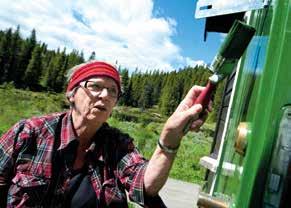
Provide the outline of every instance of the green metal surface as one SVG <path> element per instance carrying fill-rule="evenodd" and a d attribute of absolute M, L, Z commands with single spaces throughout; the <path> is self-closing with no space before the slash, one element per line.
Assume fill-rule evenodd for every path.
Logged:
<path fill-rule="evenodd" d="M 245 208 L 250 207 L 261 207 L 266 178 L 272 150 L 276 137 L 280 120 L 282 116 L 282 107 L 291 103 L 291 0 L 278 0 L 272 2 L 272 6 L 262 10 L 252 11 L 250 19 L 250 25 L 254 26 L 257 30 L 256 35 L 241 62 L 234 98 L 223 149 L 214 189 L 214 195 L 230 202 L 231 207 Z M 235 153 L 234 146 L 236 130 L 240 122 L 246 122 L 250 125 L 249 133 L 247 137 L 248 144 L 245 156 Z M 223 162 L 228 162 L 236 165 L 235 172 L 231 175 L 226 175 L 222 168 Z"/>

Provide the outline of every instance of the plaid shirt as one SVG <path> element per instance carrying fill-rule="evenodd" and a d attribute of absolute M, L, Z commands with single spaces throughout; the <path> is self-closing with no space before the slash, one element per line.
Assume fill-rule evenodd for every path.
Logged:
<path fill-rule="evenodd" d="M 62 207 L 66 188 L 66 180 L 69 180 L 67 168 L 72 166 L 78 144 L 78 140 L 72 124 L 70 112 L 64 112 L 20 121 L 5 134 L 0 139 L 0 193 L 3 192 L 5 185 L 8 189 L 7 194 L 7 207 Z M 149 207 L 165 207 L 159 196 L 153 197 L 147 197 L 144 193 L 143 182 L 144 174 L 147 162 L 141 155 L 135 147 L 130 137 L 116 129 L 104 124 L 98 131 L 94 137 L 93 142 L 96 146 L 90 152 L 90 157 L 87 157 L 85 162 L 91 184 L 96 195 L 96 199 L 97 207 L 127 207 L 127 198 L 125 192 L 126 189 L 130 199 L 142 206 Z"/>

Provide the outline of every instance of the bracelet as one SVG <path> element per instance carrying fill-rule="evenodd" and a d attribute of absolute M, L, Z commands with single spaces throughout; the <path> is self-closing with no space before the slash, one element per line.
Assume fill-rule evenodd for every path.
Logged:
<path fill-rule="evenodd" d="M 174 148 L 170 147 L 164 145 L 160 139 L 159 139 L 157 143 L 160 148 L 161 149 L 165 152 L 167 153 L 171 153 L 172 154 L 177 153 L 178 150 L 180 145 L 178 145 L 178 146 Z"/>

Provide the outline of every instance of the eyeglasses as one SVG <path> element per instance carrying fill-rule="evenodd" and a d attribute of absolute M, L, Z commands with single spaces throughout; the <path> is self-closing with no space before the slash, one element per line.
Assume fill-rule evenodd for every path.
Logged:
<path fill-rule="evenodd" d="M 109 96 L 113 98 L 117 98 L 119 95 L 119 93 L 117 89 L 113 87 L 107 87 L 100 83 L 93 81 L 85 81 L 84 86 L 87 89 L 92 93 L 97 94 L 95 95 L 99 94 L 98 95 L 105 89 L 107 90 Z"/>

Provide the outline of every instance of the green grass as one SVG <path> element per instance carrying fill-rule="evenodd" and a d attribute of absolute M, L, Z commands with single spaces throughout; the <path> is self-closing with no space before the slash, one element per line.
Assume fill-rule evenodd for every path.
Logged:
<path fill-rule="evenodd" d="M 201 157 L 209 154 L 213 136 L 214 124 L 206 124 L 202 128 L 200 132 L 194 133 L 190 132 L 184 137 L 179 150 L 170 174 L 170 177 L 177 179 L 194 183 L 203 184 L 204 176 L 206 170 L 198 164 Z M 152 109 L 149 111 L 142 111 L 136 108 L 118 107 L 117 110 L 120 114 L 126 114 L 131 116 L 126 117 L 129 121 L 121 121 L 114 117 L 115 113 L 113 115 L 109 120 L 110 125 L 114 126 L 129 134 L 135 140 L 135 144 L 144 156 L 149 159 L 151 156 L 155 148 L 164 123 L 167 118 L 158 114 L 158 109 Z M 130 121 L 134 120 L 134 122 Z"/>
<path fill-rule="evenodd" d="M 9 87 L 5 88 L 2 86 L 0 86 L 0 135 L 9 129 L 13 125 L 21 119 L 28 118 L 33 116 L 37 116 L 53 112 L 62 111 L 66 106 L 65 99 L 63 95 L 52 93 L 40 93 L 22 90 L 15 89 Z"/>
<path fill-rule="evenodd" d="M 14 124 L 21 119 L 65 110 L 68 106 L 65 101 L 65 97 L 61 94 L 49 93 L 40 93 L 14 89 L 15 88 L 0 86 L 0 135 L 9 129 Z M 133 138 L 137 147 L 145 157 L 149 159 L 156 147 L 156 143 L 163 126 L 163 125 L 167 118 L 159 114 L 159 109 L 155 108 L 148 110 L 142 110 L 135 108 L 117 106 L 108 122 L 113 126 L 118 128 L 127 133 Z M 184 137 L 172 169 L 170 173 L 170 177 L 181 180 L 201 184 L 203 184 L 205 169 L 198 164 L 199 160 L 201 157 L 209 154 L 214 126 L 214 124 L 207 124 L 207 122 L 199 133 L 189 133 Z"/>

